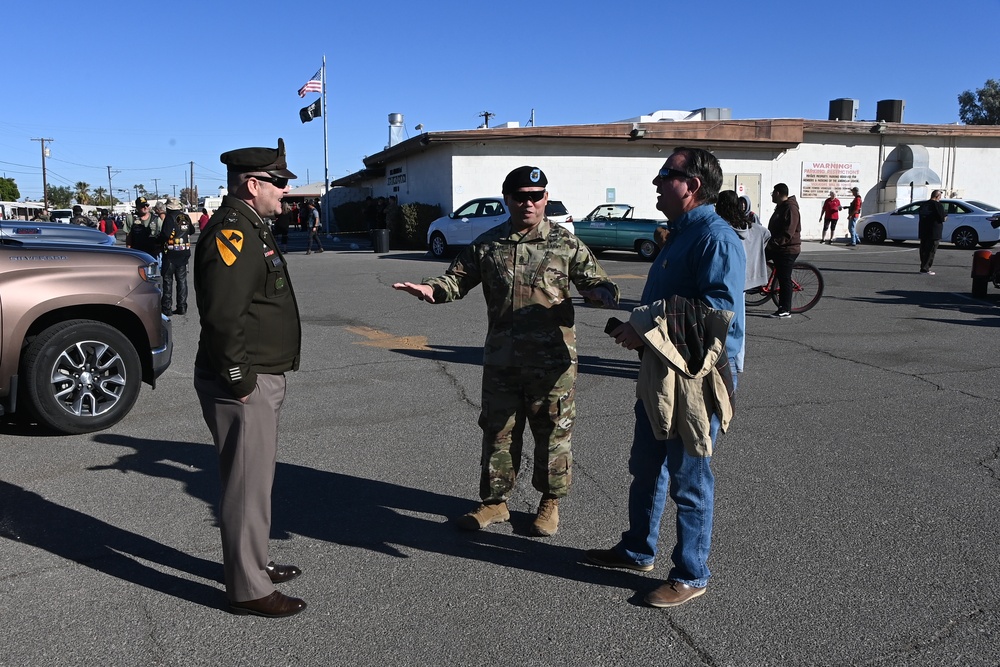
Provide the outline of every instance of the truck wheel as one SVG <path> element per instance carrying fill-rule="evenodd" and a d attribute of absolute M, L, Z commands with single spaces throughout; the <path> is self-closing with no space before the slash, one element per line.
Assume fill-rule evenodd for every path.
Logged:
<path fill-rule="evenodd" d="M 32 341 L 23 359 L 24 388 L 32 411 L 41 423 L 57 431 L 74 434 L 86 433 L 105 429 L 120 421 L 129 411 L 137 400 L 142 380 L 139 356 L 133 345 L 121 332 L 104 323 L 88 320 L 70 320 L 52 326 L 42 332 Z"/>

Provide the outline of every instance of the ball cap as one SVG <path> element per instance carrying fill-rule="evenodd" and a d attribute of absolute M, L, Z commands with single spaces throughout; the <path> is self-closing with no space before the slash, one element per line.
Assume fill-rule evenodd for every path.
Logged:
<path fill-rule="evenodd" d="M 138 197 L 135 201 L 135 207 L 137 208 L 143 205 L 147 205 L 148 203 L 147 199 L 144 197 Z"/>
<path fill-rule="evenodd" d="M 504 180 L 501 193 L 506 194 L 528 187 L 541 187 L 543 188 L 547 186 L 547 178 L 540 168 L 531 166 L 522 166 L 511 171 Z"/>
<path fill-rule="evenodd" d="M 282 138 L 278 138 L 278 148 L 253 147 L 233 150 L 223 153 L 220 157 L 220 161 L 227 166 L 229 172 L 244 173 L 258 171 L 266 172 L 273 176 L 291 179 L 297 178 L 295 174 L 287 169 L 284 143 Z"/>

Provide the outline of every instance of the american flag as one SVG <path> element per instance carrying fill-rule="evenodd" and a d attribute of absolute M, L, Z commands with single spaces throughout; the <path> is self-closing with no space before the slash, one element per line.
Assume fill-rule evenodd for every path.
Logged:
<path fill-rule="evenodd" d="M 322 68 L 319 69 L 307 83 L 298 90 L 298 94 L 300 98 L 304 98 L 306 94 L 311 92 L 322 93 L 322 84 L 321 80 Z"/>

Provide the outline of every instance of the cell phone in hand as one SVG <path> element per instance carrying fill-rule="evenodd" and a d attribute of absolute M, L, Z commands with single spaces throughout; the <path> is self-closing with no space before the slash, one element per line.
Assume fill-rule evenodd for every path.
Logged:
<path fill-rule="evenodd" d="M 604 331 L 608 336 L 612 335 L 612 332 L 624 323 L 619 319 L 615 317 L 611 317 L 607 322 Z"/>

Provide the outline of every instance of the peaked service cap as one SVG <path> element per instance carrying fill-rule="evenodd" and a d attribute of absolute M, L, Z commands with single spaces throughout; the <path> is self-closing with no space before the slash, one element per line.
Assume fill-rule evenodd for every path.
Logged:
<path fill-rule="evenodd" d="M 220 157 L 220 161 L 227 166 L 229 172 L 244 173 L 258 171 L 266 172 L 273 176 L 291 179 L 297 178 L 295 174 L 287 169 L 284 143 L 282 138 L 278 138 L 278 145 L 277 149 L 261 147 L 256 147 L 237 149 L 223 153 Z"/>

